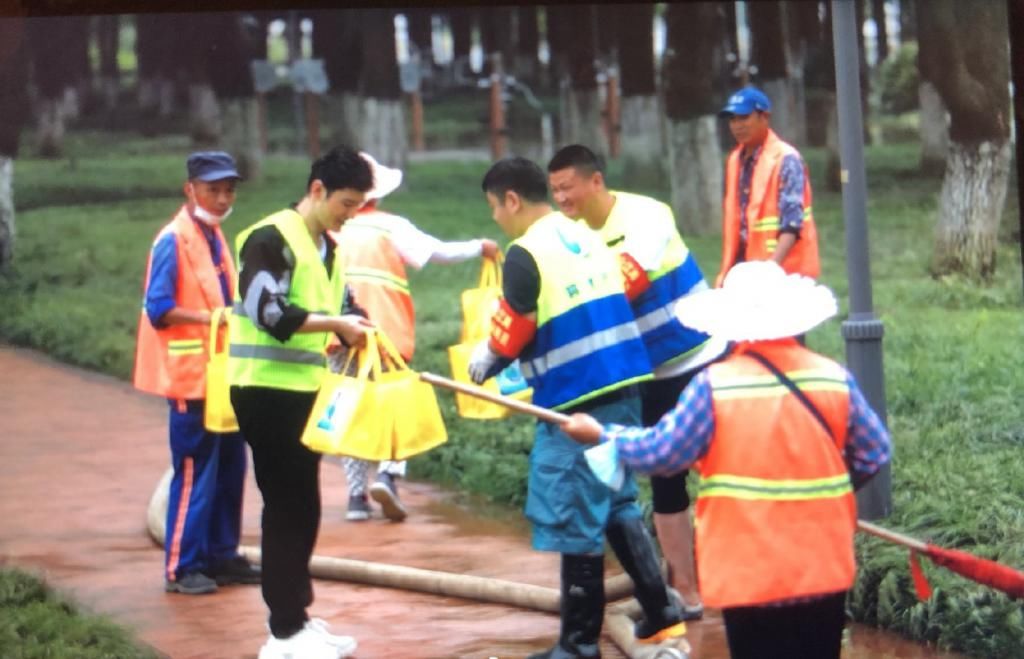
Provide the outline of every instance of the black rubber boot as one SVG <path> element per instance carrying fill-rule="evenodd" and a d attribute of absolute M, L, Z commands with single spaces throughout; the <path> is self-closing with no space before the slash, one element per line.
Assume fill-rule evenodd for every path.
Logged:
<path fill-rule="evenodd" d="M 528 659 L 600 659 L 599 643 L 604 611 L 604 556 L 563 554 L 561 560 L 561 629 L 559 639 L 555 646 L 545 652 L 529 655 Z"/>
<path fill-rule="evenodd" d="M 659 561 L 655 553 L 652 540 L 641 519 L 631 519 L 610 525 L 606 532 L 607 539 L 622 566 L 634 582 L 634 593 L 643 610 L 644 616 L 635 626 L 635 636 L 641 640 L 652 637 L 659 632 L 683 621 L 683 612 L 675 598 L 670 597 L 667 585 L 661 573 Z"/>

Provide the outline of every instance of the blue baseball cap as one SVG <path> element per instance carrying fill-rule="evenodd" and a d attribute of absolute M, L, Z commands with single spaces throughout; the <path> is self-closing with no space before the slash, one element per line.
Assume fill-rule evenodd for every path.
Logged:
<path fill-rule="evenodd" d="M 756 111 L 769 112 L 771 108 L 771 103 L 768 97 L 760 90 L 752 86 L 748 86 L 737 91 L 730 96 L 727 103 L 719 113 L 720 117 L 736 115 L 744 116 L 749 115 Z"/>
<path fill-rule="evenodd" d="M 234 160 L 228 153 L 221 151 L 204 151 L 193 153 L 189 155 L 186 163 L 188 179 L 208 182 L 232 178 L 241 179 Z"/>

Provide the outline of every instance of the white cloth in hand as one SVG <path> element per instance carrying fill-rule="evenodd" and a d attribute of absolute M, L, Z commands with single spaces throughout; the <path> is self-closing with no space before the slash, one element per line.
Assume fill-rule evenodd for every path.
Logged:
<path fill-rule="evenodd" d="M 598 480 L 614 491 L 618 491 L 623 487 L 625 476 L 625 468 L 619 460 L 615 441 L 608 441 L 589 448 L 583 452 L 588 465 Z"/>
<path fill-rule="evenodd" d="M 488 372 L 497 361 L 498 355 L 489 348 L 489 339 L 484 339 L 475 346 L 470 359 L 469 368 L 469 375 L 473 382 L 477 384 L 482 384 L 487 378 Z"/>

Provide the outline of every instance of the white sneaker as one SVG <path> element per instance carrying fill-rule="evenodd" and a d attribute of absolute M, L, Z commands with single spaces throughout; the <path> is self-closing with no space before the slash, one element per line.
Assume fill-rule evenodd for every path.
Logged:
<path fill-rule="evenodd" d="M 348 639 L 350 643 L 347 649 L 329 641 L 327 637 L 307 622 L 304 628 L 290 637 L 282 639 L 271 635 L 259 651 L 258 659 L 340 659 L 348 656 L 355 648 L 355 639 Z M 342 639 L 347 637 L 332 637 Z"/>
<path fill-rule="evenodd" d="M 357 642 L 353 637 L 347 636 L 337 635 L 330 633 L 328 623 L 324 620 L 320 618 L 312 618 L 305 623 L 304 630 L 309 630 L 321 635 L 328 643 L 338 648 L 342 653 L 341 657 L 346 657 L 355 652 L 357 646 Z"/>

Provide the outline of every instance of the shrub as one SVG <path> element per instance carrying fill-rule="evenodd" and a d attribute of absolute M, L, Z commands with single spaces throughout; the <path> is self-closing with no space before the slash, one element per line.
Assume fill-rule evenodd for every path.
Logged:
<path fill-rule="evenodd" d="M 917 54 L 918 50 L 916 42 L 909 42 L 902 45 L 893 56 L 889 58 L 882 64 L 879 77 L 880 99 L 883 112 L 897 114 L 917 109 L 918 105 L 918 94 L 919 76 L 917 64 Z"/>

